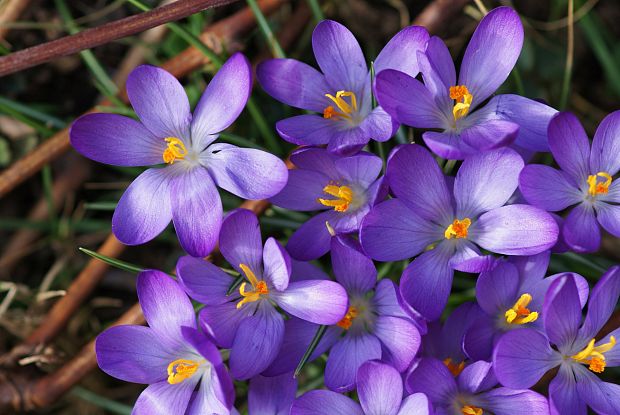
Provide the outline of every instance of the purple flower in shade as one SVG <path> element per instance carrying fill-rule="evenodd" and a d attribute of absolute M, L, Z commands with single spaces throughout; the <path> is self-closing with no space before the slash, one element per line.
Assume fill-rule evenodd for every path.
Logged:
<path fill-rule="evenodd" d="M 389 158 L 387 170 L 387 179 L 395 198 L 376 205 L 364 218 L 360 232 L 360 239 L 365 252 L 375 259 L 382 261 L 402 260 L 421 254 L 407 267 L 402 276 L 400 290 L 403 299 L 428 320 L 439 318 L 449 296 L 454 269 L 466 272 L 481 272 L 494 264 L 494 256 L 481 256 L 478 246 L 488 251 L 506 255 L 533 255 L 548 249 L 556 243 L 558 232 L 557 224 L 546 211 L 527 205 L 504 205 L 517 188 L 518 175 L 524 165 L 522 159 L 514 150 L 506 148 L 471 156 L 463 162 L 455 178 L 452 192 L 436 161 L 426 149 L 414 144 L 400 146 Z"/>
<path fill-rule="evenodd" d="M 334 326 L 329 328 L 311 359 L 317 358 L 331 346 L 325 370 L 325 384 L 329 389 L 339 392 L 355 389 L 355 377 L 358 369 L 364 362 L 374 359 L 381 359 L 391 364 L 401 373 L 409 367 L 419 348 L 420 342 L 420 333 L 413 321 L 401 306 L 397 296 L 397 289 L 391 280 L 382 280 L 377 283 L 377 271 L 372 261 L 362 253 L 361 248 L 356 240 L 345 236 L 337 236 L 332 239 L 332 265 L 337 281 L 345 287 L 349 297 L 349 307 L 345 316 Z M 294 324 L 286 335 L 286 346 L 281 352 L 287 354 L 277 361 L 266 373 L 277 374 L 294 369 L 310 342 L 318 327 L 310 324 Z"/>
<path fill-rule="evenodd" d="M 371 78 L 362 50 L 351 32 L 338 22 L 327 20 L 318 24 L 313 33 L 312 42 L 315 57 L 322 73 L 304 63 L 291 59 L 274 59 L 261 63 L 257 69 L 257 77 L 263 88 L 274 98 L 291 106 L 318 113 L 297 116 L 280 121 L 275 125 L 278 132 L 285 141 L 300 145 L 327 145 L 328 151 L 341 154 L 354 154 L 372 139 L 383 142 L 390 138 L 398 126 L 381 107 L 372 108 Z M 415 77 L 419 72 L 416 51 L 422 51 L 429 35 L 423 27 L 410 26 L 404 29 L 394 36 L 377 57 L 373 65 L 376 72 L 385 69 L 397 69 Z"/>
<path fill-rule="evenodd" d="M 177 264 L 177 276 L 191 297 L 205 304 L 199 315 L 201 323 L 214 338 L 218 347 L 231 348 L 229 363 L 232 375 L 238 379 L 248 379 L 264 371 L 275 359 L 281 346 L 284 332 L 284 319 L 274 305 L 299 318 L 318 324 L 334 324 L 341 320 L 347 310 L 347 296 L 345 290 L 337 283 L 332 281 L 310 280 L 289 283 L 291 268 L 289 256 L 275 239 L 269 237 L 263 248 L 258 219 L 251 211 L 239 209 L 230 213 L 223 222 L 219 240 L 221 253 L 234 268 L 245 276 L 247 281 L 241 284 L 237 292 L 230 295 L 226 294 L 233 281 L 232 277 L 214 265 L 204 260 L 187 256 L 181 258 Z"/>
<path fill-rule="evenodd" d="M 620 181 L 612 179 L 620 170 L 620 110 L 605 117 L 596 131 L 591 148 L 586 133 L 576 117 L 569 113 L 559 113 L 550 122 L 548 132 L 550 148 L 555 160 L 560 167 L 560 171 L 548 166 L 534 164 L 526 166 L 522 172 L 519 180 L 520 190 L 529 203 L 549 211 L 561 211 L 573 205 L 563 224 L 562 231 L 565 243 L 573 250 L 579 252 L 592 252 L 599 249 L 601 237 L 599 223 L 606 231 L 620 238 Z"/>
<path fill-rule="evenodd" d="M 416 393 L 403 398 L 403 384 L 401 376 L 392 366 L 376 361 L 367 361 L 357 370 L 357 390 L 360 404 L 345 396 L 332 391 L 322 390 L 314 390 L 306 393 L 295 400 L 291 409 L 290 415 L 426 415 L 433 414 L 432 407 L 427 397 L 421 393 Z"/>
<path fill-rule="evenodd" d="M 504 387 L 496 387 L 497 381 L 491 363 L 483 361 L 477 361 L 464 368 L 456 377 L 440 360 L 433 358 L 422 358 L 415 369 L 409 374 L 405 381 L 406 390 L 410 393 L 424 393 L 431 402 L 437 414 L 448 415 L 480 415 L 490 413 L 496 415 L 542 415 L 549 414 L 549 406 L 546 398 L 538 393 L 528 390 L 517 390 Z"/>
<path fill-rule="evenodd" d="M 111 327 L 98 336 L 95 344 L 97 360 L 100 368 L 108 374 L 121 380 L 149 385 L 139 396 L 132 413 L 138 415 L 158 415 L 209 414 L 230 415 L 234 396 L 233 384 L 217 349 L 205 335 L 197 329 L 196 316 L 190 300 L 179 285 L 167 275 L 160 271 L 148 270 L 140 273 L 137 282 L 137 292 L 141 307 L 149 327 L 130 325 Z"/>
<path fill-rule="evenodd" d="M 383 177 L 378 178 L 382 167 L 382 162 L 380 158 L 369 153 L 363 152 L 347 157 L 335 156 L 324 149 L 316 148 L 303 148 L 292 154 L 290 158 L 296 169 L 290 170 L 288 183 L 280 193 L 270 199 L 273 204 L 285 208 L 300 211 L 322 211 L 302 225 L 291 237 L 287 245 L 287 251 L 295 258 L 301 260 L 309 260 L 317 258 L 328 252 L 330 248 L 331 233 L 326 226 L 327 221 L 336 234 L 357 232 L 363 218 L 374 204 L 386 198 L 388 188 L 384 184 Z"/>
<path fill-rule="evenodd" d="M 546 335 L 530 328 L 508 332 L 501 337 L 494 350 L 494 366 L 499 382 L 508 387 L 525 388 L 533 386 L 547 371 L 559 366 L 559 370 L 549 385 L 549 397 L 552 414 L 583 415 L 587 413 L 586 405 L 601 414 L 620 414 L 620 386 L 602 381 L 596 375 L 606 368 L 620 365 L 620 346 L 616 346 L 616 339 L 620 334 L 620 328 L 596 342 L 595 337 L 611 315 L 620 297 L 620 267 L 616 266 L 609 269 L 601 278 L 592 291 L 585 320 L 582 325 L 582 295 L 573 274 L 568 273 L 552 282 L 545 298 L 542 317 Z"/>
<path fill-rule="evenodd" d="M 265 415 L 289 415 L 292 403 L 294 401 L 297 389 L 297 382 L 292 373 L 286 373 L 282 375 L 273 377 L 267 377 L 259 375 L 251 379 L 249 383 L 248 400 L 248 409 L 250 414 Z"/>
<path fill-rule="evenodd" d="M 287 179 L 287 169 L 283 162 L 273 155 L 254 149 L 243 149 L 227 144 L 212 144 L 220 132 L 230 126 L 243 110 L 251 91 L 251 68 L 246 58 L 240 53 L 234 55 L 226 62 L 208 85 L 192 116 L 188 99 L 182 86 L 171 74 L 159 68 L 143 65 L 131 72 L 127 82 L 127 92 L 133 107 L 141 122 L 116 114 L 88 114 L 73 122 L 70 132 L 71 143 L 78 152 L 95 161 L 118 166 L 141 166 L 166 164 L 165 168 L 150 168 L 136 178 L 120 199 L 112 220 L 112 231 L 121 242 L 131 245 L 142 244 L 156 237 L 172 220 L 181 245 L 190 255 L 204 257 L 212 250 L 216 243 L 222 219 L 222 207 L 216 185 L 245 199 L 259 199 L 271 197 L 283 187 Z"/>
<path fill-rule="evenodd" d="M 455 67 L 446 45 L 437 37 L 433 37 L 428 41 L 425 53 L 417 50 L 418 64 L 424 80 L 424 85 L 411 75 L 394 70 L 377 72 L 376 95 L 380 104 L 397 122 L 415 127 L 442 130 L 423 133 L 423 138 L 428 147 L 435 153 L 446 159 L 463 159 L 468 155 L 509 145 L 513 142 L 517 148 L 531 152 L 549 150 L 546 138 L 546 131 L 549 120 L 557 111 L 541 103 L 516 95 L 497 95 L 481 108 L 477 108 L 507 79 L 517 60 L 523 43 L 523 30 L 518 14 L 510 8 L 500 7 L 492 11 L 481 20 L 465 52 L 457 84 Z"/>

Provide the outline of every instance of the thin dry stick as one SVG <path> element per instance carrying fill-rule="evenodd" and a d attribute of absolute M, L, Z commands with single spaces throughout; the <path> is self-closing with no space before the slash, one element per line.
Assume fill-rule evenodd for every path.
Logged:
<path fill-rule="evenodd" d="M 435 0 L 424 8 L 422 12 L 417 16 L 413 23 L 415 25 L 425 26 L 430 33 L 435 33 L 443 27 L 444 27 L 449 20 L 459 12 L 468 4 L 470 0 Z"/>

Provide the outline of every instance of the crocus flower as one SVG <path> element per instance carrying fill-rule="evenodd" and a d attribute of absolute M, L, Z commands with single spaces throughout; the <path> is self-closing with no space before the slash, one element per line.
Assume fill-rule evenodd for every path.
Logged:
<path fill-rule="evenodd" d="M 421 393 L 416 393 L 403 398 L 403 384 L 400 374 L 392 366 L 376 361 L 367 361 L 357 370 L 357 390 L 360 404 L 345 396 L 328 390 L 314 390 L 306 393 L 295 400 L 291 409 L 290 415 L 332 415 L 336 414 L 349 415 L 428 415 L 434 413 L 427 397 Z"/>
<path fill-rule="evenodd" d="M 363 218 L 374 204 L 384 199 L 388 192 L 382 177 L 378 179 L 382 166 L 381 158 L 369 153 L 362 152 L 353 156 L 343 157 L 331 154 L 323 148 L 303 148 L 293 153 L 289 159 L 297 167 L 290 171 L 288 183 L 279 194 L 271 198 L 271 202 L 277 206 L 299 211 L 322 211 L 301 226 L 291 237 L 287 245 L 287 250 L 294 258 L 305 261 L 320 257 L 330 250 L 331 235 L 325 222 L 327 222 L 335 234 L 343 234 L 357 232 Z"/>
<path fill-rule="evenodd" d="M 98 365 L 104 372 L 121 380 L 149 385 L 140 395 L 131 414 L 141 415 L 230 414 L 234 395 L 233 385 L 215 345 L 197 328 L 196 317 L 191 301 L 176 282 L 163 272 L 152 270 L 140 272 L 137 281 L 137 292 L 141 307 L 149 327 L 132 325 L 116 326 L 106 330 L 98 336 L 95 345 Z"/>
<path fill-rule="evenodd" d="M 494 257 L 481 255 L 478 246 L 488 251 L 506 255 L 533 255 L 548 249 L 556 243 L 558 232 L 557 224 L 546 211 L 527 205 L 504 205 L 517 188 L 518 176 L 523 166 L 523 160 L 514 150 L 506 148 L 471 156 L 463 162 L 458 172 L 451 192 L 444 176 L 432 155 L 420 145 L 402 145 L 388 160 L 387 179 L 395 198 L 376 205 L 364 218 L 360 232 L 360 239 L 365 252 L 375 259 L 382 261 L 402 260 L 421 254 L 407 267 L 402 276 L 400 289 L 403 299 L 428 320 L 439 318 L 449 296 L 454 269 L 466 272 L 480 272 L 492 265 Z"/>
<path fill-rule="evenodd" d="M 347 309 L 347 298 L 345 290 L 336 282 L 321 280 L 309 280 L 289 283 L 291 268 L 289 256 L 275 239 L 270 238 L 262 245 L 258 219 L 251 211 L 239 209 L 230 213 L 223 222 L 219 241 L 221 254 L 246 279 L 232 295 L 226 295 L 234 280 L 231 276 L 207 261 L 187 256 L 181 258 L 177 264 L 177 275 L 191 297 L 206 305 L 200 312 L 200 322 L 213 336 L 218 346 L 231 349 L 229 362 L 232 376 L 238 379 L 248 379 L 260 373 L 270 365 L 276 357 L 281 346 L 284 332 L 284 319 L 274 305 L 299 318 L 318 324 L 335 324 L 343 318 Z"/>
<path fill-rule="evenodd" d="M 494 363 L 497 376 L 500 382 L 507 387 L 524 388 L 533 386 L 547 371 L 559 366 L 559 370 L 549 385 L 549 398 L 552 413 L 566 415 L 585 415 L 587 411 L 586 404 L 599 414 L 620 414 L 620 385 L 602 381 L 596 374 L 604 372 L 605 367 L 620 366 L 620 347 L 616 345 L 620 329 L 614 331 L 598 341 L 594 338 L 612 314 L 620 295 L 620 267 L 616 266 L 609 269 L 601 278 L 594 288 L 589 299 L 587 313 L 582 325 L 582 310 L 584 305 L 580 299 L 580 293 L 573 274 L 568 273 L 552 283 L 545 298 L 542 317 L 546 335 L 531 329 L 512 331 L 501 337 L 494 350 Z"/>
<path fill-rule="evenodd" d="M 297 382 L 292 373 L 286 373 L 280 376 L 268 377 L 259 375 L 253 378 L 249 381 L 248 400 L 248 409 L 250 414 L 267 415 L 289 415 L 292 403 L 294 401 L 297 389 Z"/>
<path fill-rule="evenodd" d="M 440 130 L 423 133 L 423 140 L 433 152 L 446 159 L 463 159 L 468 155 L 509 145 L 514 141 L 516 147 L 530 151 L 548 151 L 546 136 L 547 125 L 556 110 L 538 102 L 516 95 L 498 95 L 479 108 L 508 77 L 519 56 L 523 41 L 523 30 L 518 14 L 510 8 L 502 7 L 493 10 L 481 20 L 465 52 L 457 83 L 454 64 L 446 45 L 437 37 L 432 37 L 428 42 L 425 52 L 418 51 L 418 64 L 423 76 L 424 85 L 411 75 L 393 69 L 377 72 L 376 93 L 378 101 L 384 110 L 400 123 L 419 128 Z"/>
<path fill-rule="evenodd" d="M 291 59 L 274 59 L 261 63 L 257 69 L 257 77 L 262 86 L 271 96 L 288 105 L 317 113 L 301 115 L 279 121 L 275 126 L 283 140 L 300 145 L 327 145 L 328 151 L 343 154 L 351 154 L 360 150 L 369 140 L 386 141 L 393 135 L 397 126 L 381 107 L 372 108 L 371 89 L 371 78 L 362 50 L 351 32 L 338 22 L 327 20 L 317 24 L 312 37 L 312 44 L 315 57 L 322 73 L 304 63 Z M 397 69 L 415 77 L 419 73 L 416 51 L 423 49 L 428 37 L 427 29 L 412 26 L 404 29 L 392 38 L 373 63 L 376 72 L 388 68 Z"/>
<path fill-rule="evenodd" d="M 553 118 L 548 129 L 549 143 L 554 159 L 562 170 L 557 170 L 548 166 L 535 164 L 526 166 L 521 174 L 519 182 L 522 194 L 530 204 L 553 212 L 571 208 L 563 223 L 562 231 L 565 243 L 573 250 L 579 252 L 592 252 L 599 249 L 601 238 L 600 226 L 616 237 L 620 236 L 620 182 L 612 179 L 620 170 L 620 111 L 616 111 L 605 118 L 596 130 L 591 148 L 586 133 L 576 117 L 570 113 L 560 113 Z"/>
<path fill-rule="evenodd" d="M 117 238 L 125 244 L 134 245 L 145 243 L 160 234 L 172 220 L 181 245 L 190 255 L 204 257 L 212 250 L 216 243 L 222 219 L 222 207 L 216 185 L 245 199 L 263 199 L 276 194 L 287 181 L 287 169 L 283 162 L 273 155 L 254 149 L 243 149 L 227 144 L 212 144 L 220 132 L 230 126 L 243 110 L 251 91 L 251 67 L 243 54 L 234 54 L 222 67 L 207 87 L 192 116 L 188 99 L 183 88 L 176 78 L 160 68 L 144 65 L 132 70 L 127 82 L 127 93 L 140 122 L 117 114 L 88 114 L 73 122 L 70 132 L 71 143 L 78 152 L 95 161 L 118 166 L 147 166 L 165 164 L 165 168 L 150 168 L 136 178 L 120 199 L 112 220 L 112 229 Z"/>
<path fill-rule="evenodd" d="M 491 363 L 483 361 L 477 361 L 464 368 L 456 377 L 440 360 L 432 358 L 423 358 L 409 375 L 405 381 L 406 390 L 410 393 L 424 393 L 431 402 L 437 414 L 448 415 L 480 415 L 488 413 L 496 415 L 544 415 L 549 414 L 549 406 L 546 398 L 535 392 L 528 390 L 517 390 L 504 387 L 495 387 L 497 382 Z"/>

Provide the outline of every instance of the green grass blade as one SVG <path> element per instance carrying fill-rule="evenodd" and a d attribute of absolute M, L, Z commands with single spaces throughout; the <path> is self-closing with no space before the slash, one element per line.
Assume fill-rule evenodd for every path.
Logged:
<path fill-rule="evenodd" d="M 249 6 L 253 12 L 257 20 L 259 27 L 269 46 L 271 50 L 273 56 L 277 58 L 285 58 L 286 56 L 277 39 L 273 33 L 270 26 L 260 8 L 255 0 L 246 0 Z"/>
<path fill-rule="evenodd" d="M 105 410 L 111 413 L 122 415 L 131 415 L 132 411 L 131 407 L 117 402 L 99 395 L 79 386 L 75 386 L 71 391 L 71 394 L 81 399 Z"/>
<path fill-rule="evenodd" d="M 311 10 L 315 20 L 317 24 L 318 23 L 326 19 L 322 11 L 318 0 L 306 0 Z"/>
<path fill-rule="evenodd" d="M 96 252 L 79 246 L 78 250 L 92 257 L 102 261 L 110 265 L 119 269 L 127 271 L 133 273 L 138 273 L 144 271 L 145 268 L 123 261 L 100 254 Z"/>
<path fill-rule="evenodd" d="M 294 377 L 298 377 L 306 363 L 307 363 L 310 357 L 315 350 L 326 331 L 329 326 L 321 325 L 317 330 L 313 338 L 295 370 Z"/>

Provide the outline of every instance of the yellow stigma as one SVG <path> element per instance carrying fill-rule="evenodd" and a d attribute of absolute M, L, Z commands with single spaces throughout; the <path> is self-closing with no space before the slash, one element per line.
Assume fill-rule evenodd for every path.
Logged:
<path fill-rule="evenodd" d="M 598 346 L 594 346 L 595 343 L 595 339 L 591 339 L 587 346 L 582 351 L 570 357 L 580 363 L 589 365 L 590 370 L 596 373 L 602 373 L 606 367 L 606 363 L 604 354 L 612 349 L 616 344 L 616 340 L 614 336 L 611 336 L 608 343 L 605 343 Z"/>
<path fill-rule="evenodd" d="M 346 314 L 336 325 L 346 330 L 348 330 L 351 326 L 353 321 L 359 314 L 359 313 L 358 309 L 354 306 L 350 306 Z"/>
<path fill-rule="evenodd" d="M 357 101 L 354 92 L 341 90 L 342 91 L 337 91 L 336 96 L 329 94 L 324 95 L 331 100 L 336 106 L 340 111 L 336 110 L 332 105 L 327 106 L 323 111 L 323 115 L 326 119 L 334 117 L 342 117 L 350 120 L 352 113 L 357 111 Z M 344 98 L 346 97 L 350 98 L 350 102 L 347 102 Z"/>
<path fill-rule="evenodd" d="M 258 280 L 252 270 L 245 264 L 240 264 L 239 266 L 242 270 L 246 277 L 250 282 L 252 286 L 253 290 L 251 291 L 245 291 L 246 283 L 242 283 L 239 288 L 239 292 L 243 298 L 242 300 L 237 303 L 236 307 L 237 309 L 241 308 L 244 304 L 256 301 L 260 299 L 261 295 L 269 295 L 269 290 L 265 281 L 263 280 Z"/>
<path fill-rule="evenodd" d="M 588 175 L 587 182 L 589 186 L 588 192 L 590 196 L 595 196 L 601 194 L 607 194 L 612 181 L 612 176 L 605 172 L 599 172 L 594 175 Z M 598 181 L 598 177 L 601 177 L 605 179 L 605 181 L 601 182 Z"/>
<path fill-rule="evenodd" d="M 444 364 L 452 374 L 455 377 L 459 375 L 463 370 L 465 366 L 465 362 L 463 361 L 457 364 L 453 363 L 451 358 L 447 358 L 443 360 Z"/>
<path fill-rule="evenodd" d="M 334 210 L 340 212 L 346 212 L 349 206 L 353 199 L 354 195 L 353 191 L 347 186 L 328 185 L 323 188 L 323 191 L 327 194 L 335 197 L 338 199 L 325 199 L 319 198 L 318 201 L 325 206 L 334 207 Z"/>
<path fill-rule="evenodd" d="M 461 220 L 455 219 L 452 224 L 447 227 L 444 233 L 444 237 L 447 239 L 457 238 L 466 238 L 468 235 L 468 229 L 471 224 L 471 220 L 469 218 L 465 218 Z"/>
<path fill-rule="evenodd" d="M 468 405 L 466 405 L 461 408 L 462 415 L 482 415 L 484 411 L 480 408 L 474 406 Z"/>
<path fill-rule="evenodd" d="M 168 144 L 162 155 L 164 162 L 168 164 L 173 164 L 175 160 L 180 159 L 184 159 L 187 154 L 187 150 L 183 142 L 179 138 L 173 137 L 169 137 L 164 139 Z"/>
<path fill-rule="evenodd" d="M 530 302 L 531 302 L 532 298 L 531 294 L 526 293 L 521 295 L 519 299 L 515 303 L 512 308 L 508 309 L 505 313 L 506 322 L 510 324 L 520 324 L 518 325 L 529 323 L 537 320 L 538 316 L 538 312 L 531 312 L 527 307 Z"/>
<path fill-rule="evenodd" d="M 181 359 L 177 359 L 169 364 L 167 370 L 168 376 L 167 380 L 169 384 L 176 384 L 180 383 L 189 378 L 194 374 L 202 362 L 199 362 L 191 360 Z"/>
<path fill-rule="evenodd" d="M 450 98 L 456 101 L 453 110 L 453 115 L 455 121 L 467 115 L 473 99 L 473 96 L 469 92 L 465 85 L 459 85 L 455 86 L 450 86 L 449 91 Z"/>

